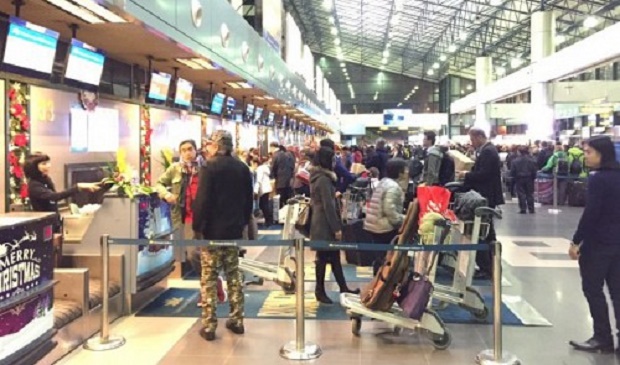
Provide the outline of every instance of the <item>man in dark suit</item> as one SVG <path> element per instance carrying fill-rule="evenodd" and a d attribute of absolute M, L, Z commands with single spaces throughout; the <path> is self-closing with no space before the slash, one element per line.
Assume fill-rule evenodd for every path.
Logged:
<path fill-rule="evenodd" d="M 477 152 L 476 160 L 471 172 L 460 172 L 460 177 L 465 181 L 465 186 L 480 193 L 487 201 L 489 207 L 494 208 L 505 203 L 502 191 L 501 174 L 501 168 L 502 164 L 496 147 L 488 140 L 485 132 L 480 129 L 472 128 L 469 132 L 471 143 Z M 477 278 L 488 278 L 492 277 L 492 255 L 490 251 L 478 251 L 476 258 L 476 262 L 480 270 L 476 275 Z M 486 242 L 492 242 L 496 240 L 495 230 L 491 222 L 488 236 Z"/>

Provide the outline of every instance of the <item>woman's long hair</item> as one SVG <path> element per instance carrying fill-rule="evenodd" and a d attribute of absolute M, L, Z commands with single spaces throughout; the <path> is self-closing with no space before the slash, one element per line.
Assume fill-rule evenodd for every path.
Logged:
<path fill-rule="evenodd" d="M 321 147 L 315 155 L 315 165 L 324 169 L 332 171 L 333 169 L 334 158 L 335 154 L 333 150 L 327 147 Z"/>
<path fill-rule="evenodd" d="M 615 146 L 610 137 L 606 136 L 596 136 L 587 140 L 588 146 L 598 152 L 601 156 L 601 161 L 600 166 L 597 170 L 620 170 L 620 163 L 617 161 L 616 156 Z"/>
<path fill-rule="evenodd" d="M 24 166 L 24 173 L 26 177 L 30 180 L 36 180 L 48 185 L 48 187 L 53 188 L 53 184 L 51 178 L 48 176 L 44 176 L 39 169 L 38 165 L 41 163 L 46 162 L 51 160 L 49 156 L 41 152 L 37 152 L 27 157 Z"/>

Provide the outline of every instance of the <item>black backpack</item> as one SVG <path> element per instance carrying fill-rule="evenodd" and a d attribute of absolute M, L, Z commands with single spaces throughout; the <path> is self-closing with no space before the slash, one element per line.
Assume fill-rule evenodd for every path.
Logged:
<path fill-rule="evenodd" d="M 563 157 L 558 157 L 557 166 L 557 175 L 568 175 L 569 173 L 570 167 L 568 161 L 568 159 L 565 154 Z"/>
<path fill-rule="evenodd" d="M 449 183 L 455 181 L 455 164 L 453 158 L 447 153 L 443 153 L 439 174 L 438 178 L 440 186 L 444 186 Z"/>
<path fill-rule="evenodd" d="M 582 162 L 578 156 L 569 156 L 573 159 L 570 165 L 570 174 L 573 175 L 580 175 L 583 171 L 583 166 Z"/>

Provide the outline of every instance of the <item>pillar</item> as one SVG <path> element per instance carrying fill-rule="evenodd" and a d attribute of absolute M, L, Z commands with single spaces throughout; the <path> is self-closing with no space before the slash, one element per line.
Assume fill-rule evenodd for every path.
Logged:
<path fill-rule="evenodd" d="M 491 57 L 478 57 L 476 60 L 476 89 L 478 93 L 482 92 L 486 87 L 488 85 L 492 83 L 493 77 L 493 65 Z M 474 127 L 484 130 L 488 136 L 490 136 L 491 126 L 488 116 L 487 110 L 487 104 L 482 103 L 476 106 L 476 121 L 475 119 Z"/>
<path fill-rule="evenodd" d="M 533 83 L 531 89 L 531 102 L 530 115 L 528 119 L 528 129 L 527 134 L 532 140 L 550 138 L 553 136 L 554 116 L 553 85 L 551 83 Z M 555 28 L 556 30 L 555 18 L 552 11 L 541 11 L 533 14 L 531 20 L 531 57 L 532 65 L 555 52 Z"/>

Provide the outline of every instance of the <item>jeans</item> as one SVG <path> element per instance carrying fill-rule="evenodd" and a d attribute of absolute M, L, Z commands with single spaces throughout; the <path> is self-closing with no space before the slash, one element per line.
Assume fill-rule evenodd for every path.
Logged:
<path fill-rule="evenodd" d="M 521 212 L 525 212 L 527 210 L 534 213 L 534 180 L 527 178 L 516 178 L 516 187 L 518 198 L 519 207 Z"/>

